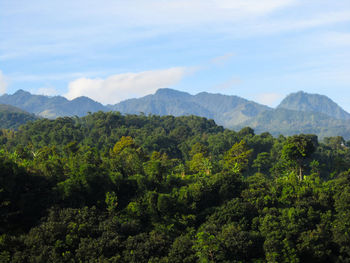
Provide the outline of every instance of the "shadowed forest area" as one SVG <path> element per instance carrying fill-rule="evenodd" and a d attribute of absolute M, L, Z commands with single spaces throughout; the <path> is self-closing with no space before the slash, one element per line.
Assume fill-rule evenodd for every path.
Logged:
<path fill-rule="evenodd" d="M 176 117 L 168 116 L 122 115 L 116 112 L 99 112 L 83 117 L 65 117 L 54 120 L 42 119 L 27 123 L 16 131 L 0 130 L 0 262 L 207 262 L 350 262 L 350 144 L 341 137 L 329 137 L 319 141 L 316 135 L 306 134 L 274 137 L 268 133 L 257 135 L 248 127 L 236 132 L 216 125 L 213 120 L 192 116 Z"/>

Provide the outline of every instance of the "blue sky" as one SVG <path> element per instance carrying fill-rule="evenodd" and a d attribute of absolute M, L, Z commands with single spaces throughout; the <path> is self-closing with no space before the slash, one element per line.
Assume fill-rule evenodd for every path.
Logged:
<path fill-rule="evenodd" d="M 21 88 L 37 94 L 62 95 L 70 99 L 84 95 L 105 104 L 113 104 L 128 98 L 138 97 L 153 93 L 159 88 L 169 87 L 195 94 L 202 91 L 240 96 L 274 107 L 288 94 L 300 90 L 327 95 L 349 112 L 350 109 L 350 0 L 128 0 L 71 1 L 39 0 L 0 0 L 0 93 L 12 93 Z"/>

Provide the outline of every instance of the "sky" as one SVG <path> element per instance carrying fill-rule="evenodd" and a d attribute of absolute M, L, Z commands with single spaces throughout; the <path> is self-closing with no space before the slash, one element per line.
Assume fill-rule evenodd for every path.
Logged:
<path fill-rule="evenodd" d="M 195 94 L 203 91 L 238 96 L 274 107 L 288 94 L 302 90 L 309 93 L 316 93 L 328 96 L 346 110 L 350 111 L 350 0 L 126 0 L 101 0 L 97 1 L 83 0 L 0 0 L 0 94 L 6 93 L 11 94 L 21 88 L 35 94 L 61 95 L 71 99 L 80 96 L 87 96 L 104 104 L 115 104 L 122 100 L 153 94 L 158 88 L 171 88 Z"/>

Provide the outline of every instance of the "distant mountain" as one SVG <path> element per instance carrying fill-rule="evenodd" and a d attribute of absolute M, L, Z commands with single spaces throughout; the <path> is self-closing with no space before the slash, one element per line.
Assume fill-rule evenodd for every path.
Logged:
<path fill-rule="evenodd" d="M 130 99 L 119 103 L 115 105 L 109 105 L 110 109 L 124 113 L 138 114 L 142 112 L 146 114 L 165 115 L 181 116 L 182 115 L 195 115 L 215 120 L 217 124 L 229 127 L 240 123 L 258 115 L 261 112 L 271 110 L 269 107 L 235 96 L 231 96 L 219 94 L 212 94 L 204 92 L 195 95 L 170 89 L 159 89 L 155 94 L 146 96 L 138 99 Z"/>
<path fill-rule="evenodd" d="M 321 95 L 302 92 L 292 93 L 285 98 L 275 110 L 271 108 L 237 96 L 232 96 L 202 92 L 195 95 L 171 89 L 160 89 L 154 94 L 145 96 L 141 98 L 126 100 L 114 105 L 105 106 L 87 97 L 79 97 L 70 101 L 60 96 L 51 97 L 40 95 L 33 95 L 28 92 L 20 90 L 11 95 L 6 94 L 0 97 L 0 103 L 9 104 L 46 118 L 55 118 L 61 116 L 85 116 L 88 112 L 105 111 L 119 111 L 124 114 L 146 114 L 179 116 L 186 115 L 194 115 L 214 119 L 216 123 L 227 128 L 238 129 L 248 126 L 252 127 L 256 133 L 269 132 L 274 135 L 282 134 L 289 135 L 300 133 L 313 133 L 321 137 L 341 135 L 346 139 L 350 139 L 350 115 L 328 97 Z"/>
<path fill-rule="evenodd" d="M 4 104 L 0 104 L 0 128 L 5 129 L 17 129 L 19 126 L 24 124 L 29 121 L 33 121 L 39 118 L 34 115 L 35 114 L 31 114 L 13 106 Z"/>
<path fill-rule="evenodd" d="M 239 129 L 248 126 L 254 129 L 256 133 L 269 132 L 273 135 L 276 136 L 280 134 L 286 135 L 290 135 L 302 133 L 309 134 L 317 134 L 321 138 L 335 136 L 342 136 L 349 141 L 350 137 L 350 120 L 341 120 L 333 118 L 325 114 L 317 112 L 313 112 L 297 111 L 280 108 L 274 109 L 276 110 L 262 112 L 257 116 L 234 127 L 235 129 Z"/>
<path fill-rule="evenodd" d="M 329 116 L 337 119 L 350 120 L 350 114 L 344 110 L 333 101 L 329 98 L 323 95 L 306 93 L 302 91 L 298 91 L 300 92 L 289 94 L 280 104 L 277 108 L 280 108 L 292 110 L 308 112 L 317 112 L 325 114 Z"/>
<path fill-rule="evenodd" d="M 101 110 L 106 112 L 107 108 L 101 104 L 89 98 L 85 97 L 79 97 L 71 101 L 61 96 L 50 97 L 42 95 L 35 95 L 23 90 L 19 90 L 11 95 L 7 94 L 0 96 L 0 103 L 12 105 L 20 108 L 28 112 L 33 113 L 39 116 L 49 118 L 54 118 L 62 116 L 83 116 L 90 112 L 95 112 Z"/>

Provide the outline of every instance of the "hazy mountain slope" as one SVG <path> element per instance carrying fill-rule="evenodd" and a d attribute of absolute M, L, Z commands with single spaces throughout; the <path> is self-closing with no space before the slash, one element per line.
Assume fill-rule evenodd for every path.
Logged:
<path fill-rule="evenodd" d="M 147 114 L 180 116 L 185 115 L 195 115 L 209 118 L 213 118 L 213 114 L 209 111 L 203 107 L 191 101 L 191 95 L 187 93 L 168 89 L 162 89 L 157 91 L 154 95 L 148 95 L 144 97 L 136 99 L 131 99 L 123 101 L 115 105 L 109 105 L 110 109 L 122 112 L 120 113 L 135 114 L 143 113 Z"/>
<path fill-rule="evenodd" d="M 154 94 L 145 96 L 141 98 L 126 100 L 114 105 L 105 106 L 86 97 L 80 97 L 70 101 L 60 96 L 51 97 L 40 95 L 33 95 L 28 92 L 20 90 L 13 94 L 0 96 L 0 103 L 10 104 L 32 113 L 45 117 L 54 118 L 61 116 L 82 116 L 90 112 L 115 110 L 125 114 L 137 114 L 142 113 L 146 114 L 179 116 L 186 115 L 194 115 L 214 119 L 216 123 L 227 128 L 238 129 L 249 125 L 258 133 L 267 131 L 275 135 L 280 134 L 288 135 L 300 133 L 313 133 L 322 137 L 339 135 L 350 140 L 350 115 L 326 96 L 301 92 L 291 94 L 284 99 L 278 107 L 274 109 L 240 97 L 203 92 L 196 95 L 170 89 L 160 89 Z M 5 123 L 7 123 L 6 119 L 10 116 L 6 114 Z M 8 128 L 12 123 L 4 125 Z"/>
<path fill-rule="evenodd" d="M 110 105 L 109 108 L 124 113 L 138 113 L 142 112 L 146 114 L 167 115 L 172 115 L 176 116 L 185 115 L 195 115 L 208 118 L 212 118 L 219 124 L 228 127 L 232 125 L 240 123 L 254 116 L 263 111 L 271 109 L 269 107 L 235 96 L 230 96 L 218 94 L 212 94 L 204 92 L 194 95 L 170 89 L 159 89 L 154 95 L 150 95 L 137 99 L 132 99 L 121 102 L 115 105 Z"/>
<path fill-rule="evenodd" d="M 192 100 L 196 103 L 204 107 L 210 111 L 214 113 L 214 118 L 218 123 L 227 127 L 241 123 L 253 117 L 258 115 L 259 113 L 267 110 L 271 110 L 271 108 L 243 98 L 236 96 L 230 96 L 219 94 L 211 94 L 206 92 L 202 92 L 192 97 Z"/>
<path fill-rule="evenodd" d="M 34 113 L 40 116 L 50 118 L 55 118 L 61 116 L 83 116 L 87 114 L 87 112 L 95 112 L 101 110 L 107 110 L 107 108 L 101 104 L 86 97 L 80 97 L 75 99 L 71 101 L 61 96 L 50 97 L 42 95 L 33 95 L 30 93 L 22 90 L 18 90 L 18 91 L 11 95 L 7 94 L 0 96 L 0 103 L 12 105 L 20 108 L 31 113 Z"/>
<path fill-rule="evenodd" d="M 339 119 L 350 120 L 350 114 L 345 111 L 332 100 L 326 96 L 317 94 L 311 94 L 300 91 L 300 92 L 290 94 L 281 102 L 278 108 L 282 108 L 292 110 L 312 112 L 317 112 L 322 113 L 334 118 Z"/>
<path fill-rule="evenodd" d="M 317 134 L 320 138 L 332 136 L 342 136 L 347 139 L 350 139 L 350 120 L 341 120 L 330 117 L 325 114 L 314 112 L 295 111 L 286 109 L 279 108 L 272 111 L 266 111 L 261 113 L 257 116 L 239 125 L 232 127 L 238 129 L 248 126 L 254 129 L 258 133 L 267 131 L 274 135 L 280 135 L 278 134 L 289 135 L 304 133 Z"/>
<path fill-rule="evenodd" d="M 31 114 L 13 106 L 4 104 L 0 104 L 0 128 L 5 129 L 16 129 L 21 125 L 27 123 L 25 122 L 36 120 L 37 118 L 35 115 Z"/>

